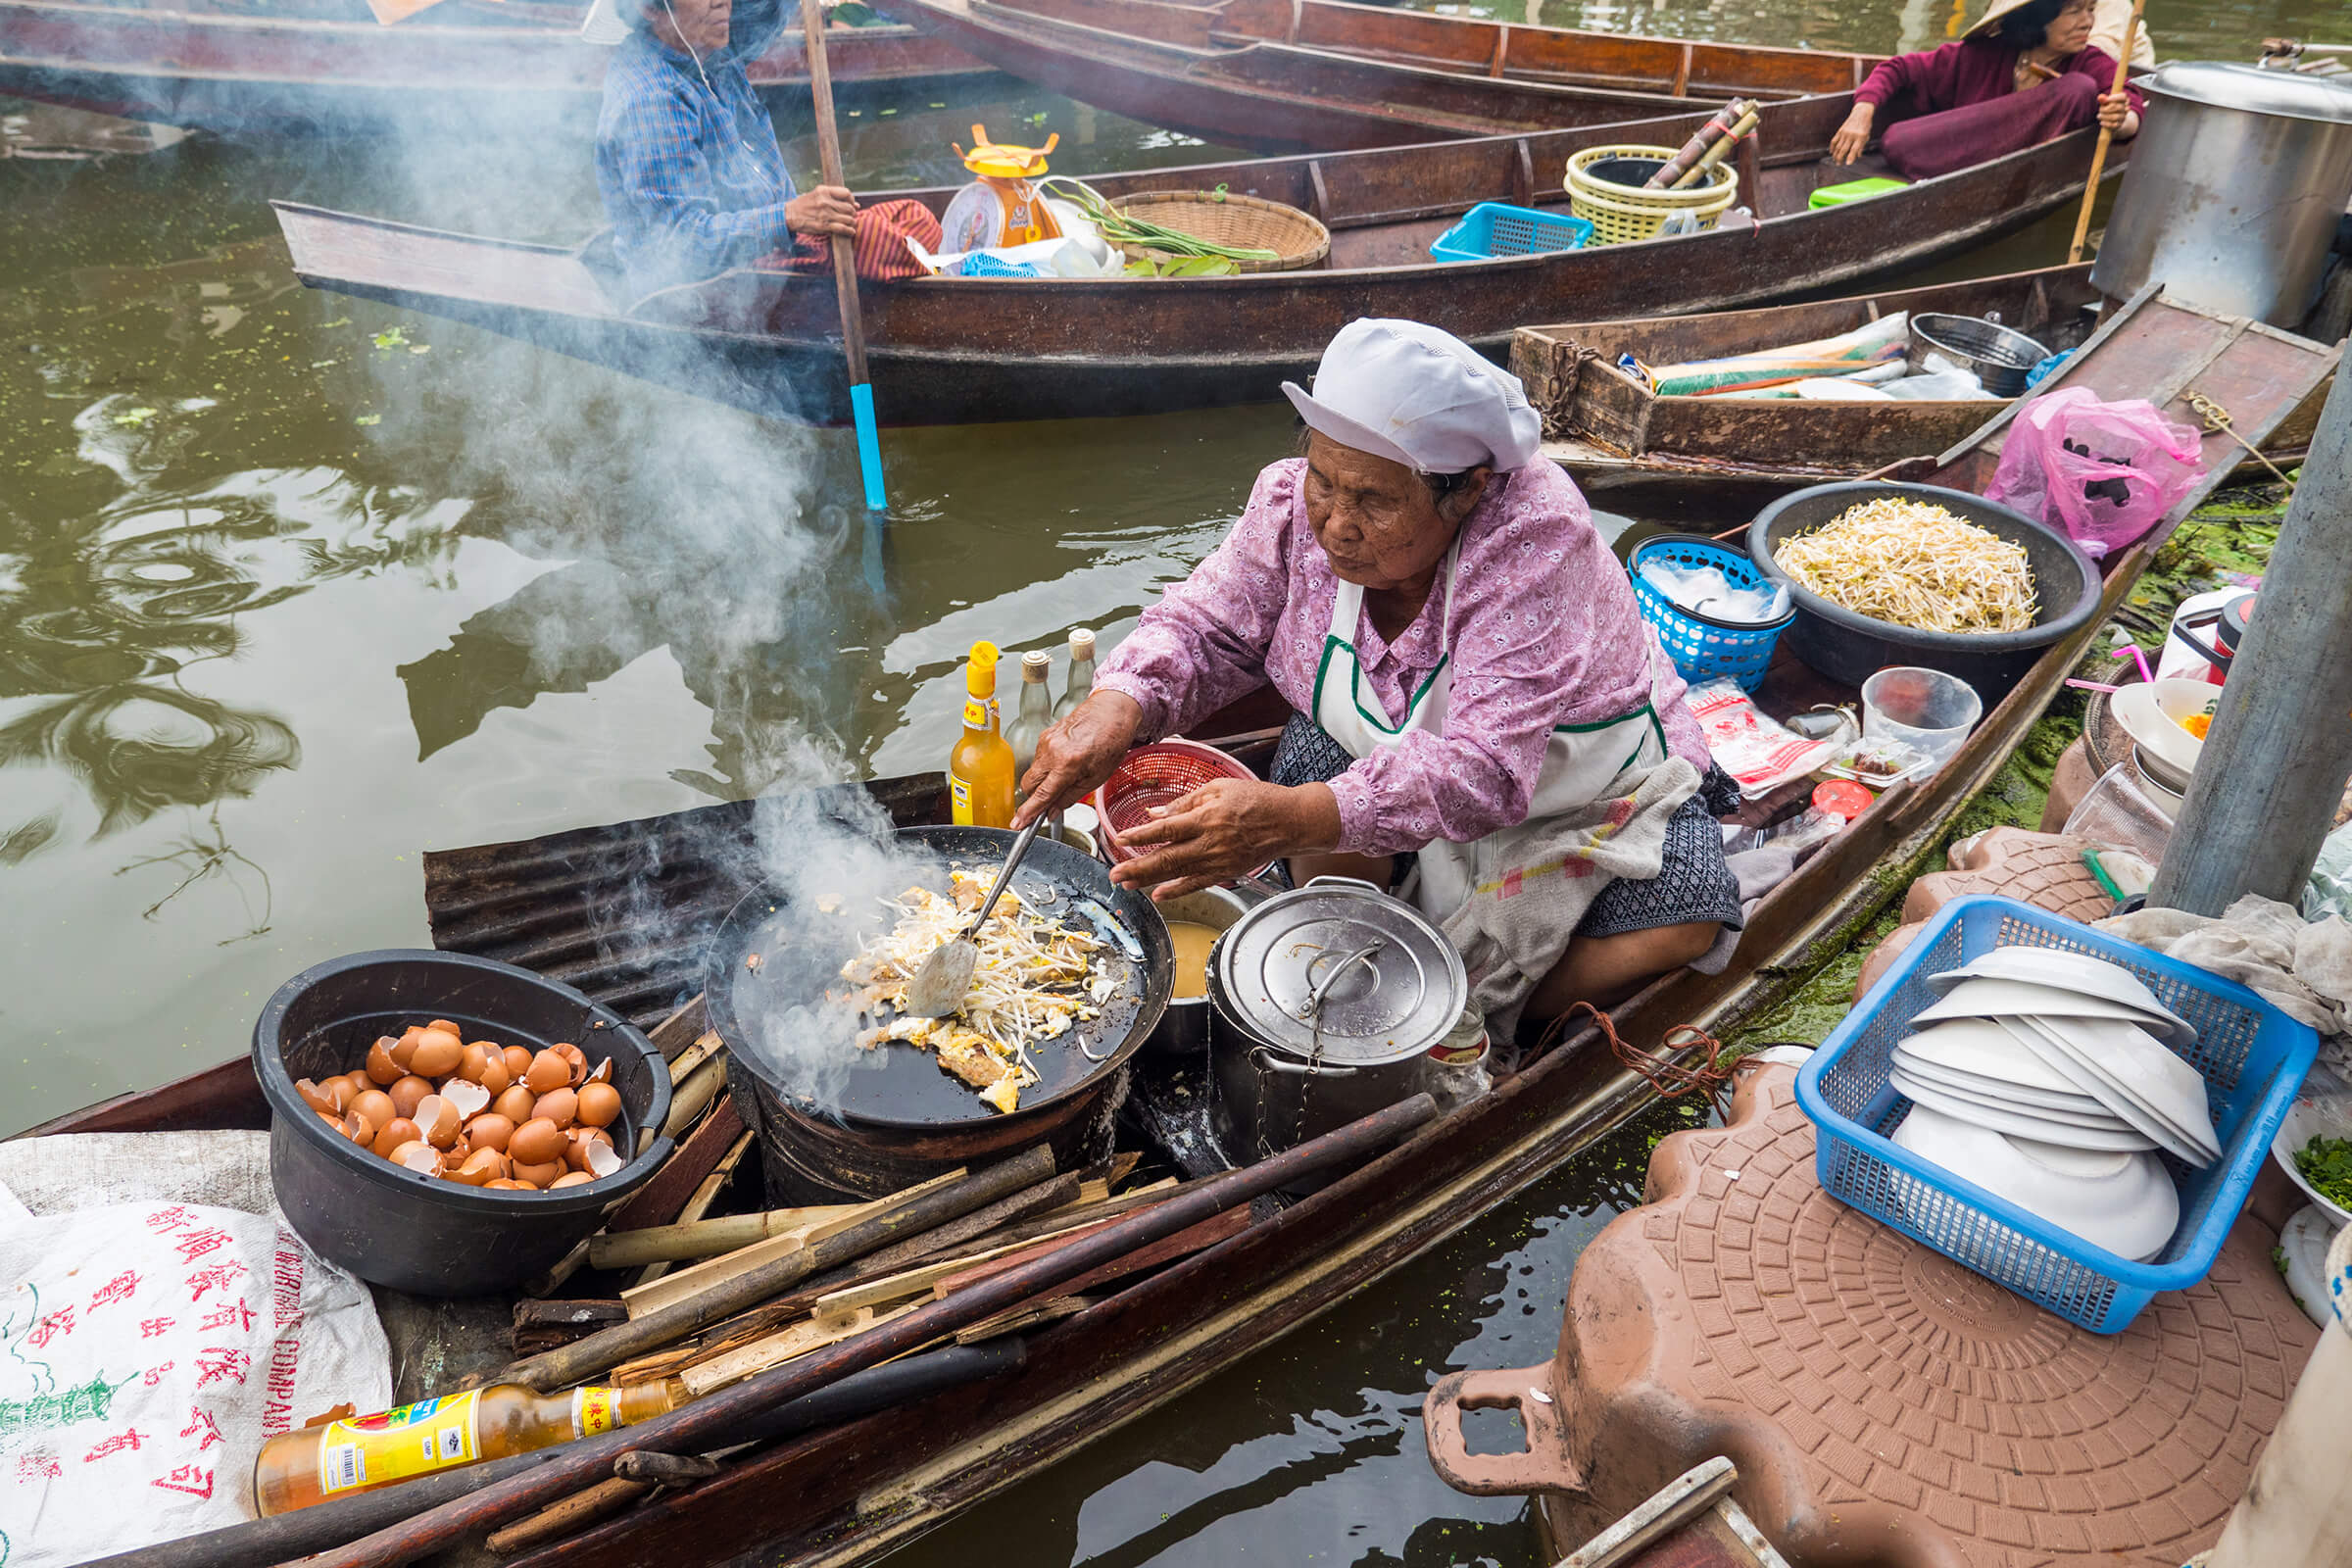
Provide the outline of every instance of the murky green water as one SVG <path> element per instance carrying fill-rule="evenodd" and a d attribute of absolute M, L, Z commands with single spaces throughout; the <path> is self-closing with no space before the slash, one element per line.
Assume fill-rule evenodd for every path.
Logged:
<path fill-rule="evenodd" d="M 1291 441 L 1288 411 L 1251 409 L 1144 419 L 891 432 L 892 522 L 877 538 L 849 511 L 856 475 L 843 439 L 768 425 L 460 327 L 299 288 L 265 202 L 274 196 L 527 237 L 573 238 L 594 221 L 587 148 L 554 141 L 483 144 L 458 125 L 436 139 L 270 146 L 195 138 L 138 155 L 0 158 L 0 886 L 12 938 L 0 956 L 4 1130 L 237 1054 L 268 993 L 305 964 L 354 950 L 423 943 L 418 853 L 662 811 L 823 772 L 935 767 L 950 736 L 957 659 L 974 638 L 1051 648 L 1075 624 L 1122 632 L 1142 603 L 1211 548 L 1261 466 Z M 1542 1359 L 1575 1252 L 1624 1193 L 1565 1175 L 1291 1341 L 906 1553 L 908 1559 L 1112 1563 L 1529 1561 L 1515 1504 L 1455 1497 L 1430 1475 L 1419 1446 L 1417 1400 L 1437 1368 Z M 855 182 L 947 181 L 972 120 L 1015 140 L 1058 129 L 1063 172 L 1199 160 L 1207 149 L 1041 94 L 864 110 L 844 124 Z M 1554 4 L 1541 22 L 1868 50 L 1922 45 L 1949 30 L 1947 6 Z M 2162 52 L 2245 58 L 2265 33 L 2327 34 L 2339 11 L 2305 1 L 2194 7 L 2164 0 L 2150 9 Z M 87 131 L 0 101 L 0 147 L 34 151 Z M 1975 266 L 2054 262 L 2065 230 L 2051 222 Z M 797 164 L 814 164 L 804 126 L 785 126 Z"/>

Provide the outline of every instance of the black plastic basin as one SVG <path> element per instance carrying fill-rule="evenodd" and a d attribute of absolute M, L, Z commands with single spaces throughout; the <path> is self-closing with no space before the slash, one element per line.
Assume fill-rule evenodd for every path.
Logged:
<path fill-rule="evenodd" d="M 671 1148 L 657 1132 L 668 1115 L 670 1086 L 666 1065 L 651 1042 L 621 1017 L 571 988 L 499 961 L 427 950 L 388 950 L 347 956 L 314 966 L 285 983 L 268 1003 L 255 1025 L 252 1062 L 271 1109 L 270 1169 L 275 1198 L 295 1231 L 316 1253 L 370 1282 L 423 1297 L 466 1297 L 507 1291 L 548 1270 L 600 1224 L 608 1207 L 650 1180 Z M 341 1139 L 295 1091 L 294 1082 L 356 1070 L 375 1038 L 438 1017 L 459 1023 L 465 1037 L 539 1049 L 564 1040 L 577 1045 L 592 1066 L 610 1058 L 624 1113 L 609 1130 L 619 1152 L 636 1151 L 620 1170 L 599 1181 L 549 1192 L 486 1191 L 414 1173 Z"/>
<path fill-rule="evenodd" d="M 1846 482 L 1801 489 L 1771 504 L 1751 522 L 1745 545 L 1757 567 L 1788 587 L 1797 614 L 1785 636 L 1790 651 L 1815 671 L 1841 684 L 1857 687 L 1875 671 L 1888 665 L 1921 665 L 1958 676 L 1976 689 L 1988 711 L 2033 666 L 2044 651 L 2083 625 L 2097 611 L 2102 583 L 2093 563 L 2060 531 L 1975 494 L 1938 487 L 1880 482 Z M 2036 625 L 2017 632 L 1958 634 L 1913 629 L 1864 616 L 1809 591 L 1779 568 L 1773 551 L 1786 538 L 1822 526 L 1852 507 L 1885 495 L 1932 502 L 2026 550 L 2039 608 Z"/>

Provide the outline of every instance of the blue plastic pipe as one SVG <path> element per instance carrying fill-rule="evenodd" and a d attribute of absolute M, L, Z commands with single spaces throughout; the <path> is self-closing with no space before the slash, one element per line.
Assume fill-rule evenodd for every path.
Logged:
<path fill-rule="evenodd" d="M 870 383 L 857 382 L 850 389 L 866 504 L 870 511 L 883 512 L 887 506 L 874 402 Z"/>

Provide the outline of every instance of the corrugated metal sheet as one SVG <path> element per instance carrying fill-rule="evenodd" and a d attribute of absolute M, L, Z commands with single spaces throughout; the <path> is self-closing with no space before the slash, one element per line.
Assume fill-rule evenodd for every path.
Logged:
<path fill-rule="evenodd" d="M 511 843 L 425 853 L 424 861 L 426 913 L 435 947 L 508 961 L 570 985 L 649 1029 L 701 991 L 705 949 L 726 913 L 760 874 L 753 826 L 755 802 L 739 802 Z M 863 789 L 902 826 L 946 821 L 945 778 L 933 773 L 842 787 L 836 794 Z"/>

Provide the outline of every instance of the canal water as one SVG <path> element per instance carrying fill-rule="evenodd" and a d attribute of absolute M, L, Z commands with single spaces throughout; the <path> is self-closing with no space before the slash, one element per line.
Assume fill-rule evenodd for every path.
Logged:
<path fill-rule="evenodd" d="M 266 203 L 282 198 L 543 241 L 576 240 L 595 220 L 589 152 L 575 128 L 494 138 L 462 123 L 400 139 L 275 143 L 158 134 L 0 99 L 0 889 L 9 939 L 0 951 L 0 1133 L 240 1054 L 258 1005 L 287 975 L 338 953 L 425 943 L 418 854 L 660 812 L 818 779 L 937 768 L 953 737 L 960 656 L 974 639 L 1054 649 L 1076 625 L 1121 636 L 1143 604 L 1208 551 L 1294 428 L 1287 409 L 889 432 L 890 522 L 872 530 L 854 510 L 856 463 L 843 438 L 767 424 L 464 327 L 298 286 Z M 1103 1564 L 1531 1562 L 1534 1544 L 1516 1502 L 1454 1496 L 1428 1472 L 1416 1422 L 1427 1381 L 1452 1366 L 1531 1363 L 1549 1354 L 1569 1269 L 1584 1241 L 1634 1196 L 1662 1113 L 1286 1342 L 902 1553 L 903 1563 Z M 1001 82 L 979 94 L 862 104 L 843 123 L 853 183 L 947 183 L 974 120 L 1007 141 L 1061 136 L 1054 167 L 1069 173 L 1222 157 L 1224 151 Z M 1947 1 L 1656 5 L 1510 0 L 1449 9 L 1569 25 L 1884 52 L 1938 41 L 1962 16 Z M 2150 24 L 2162 55 L 2248 59 L 2266 34 L 2328 37 L 2338 7 L 2153 0 Z M 2054 219 L 1942 275 L 2060 261 L 2067 224 Z M 806 123 L 780 125 L 804 178 L 816 162 Z"/>

